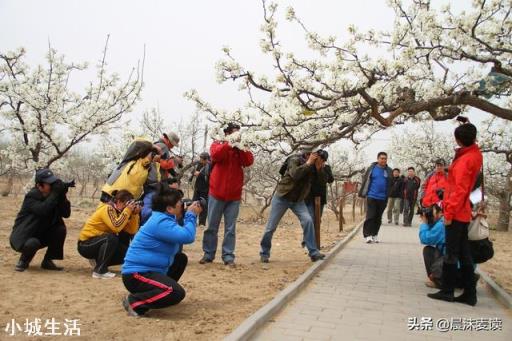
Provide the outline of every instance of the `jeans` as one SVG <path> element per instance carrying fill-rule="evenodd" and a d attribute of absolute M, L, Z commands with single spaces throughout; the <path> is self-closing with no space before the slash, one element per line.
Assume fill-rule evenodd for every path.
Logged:
<path fill-rule="evenodd" d="M 296 202 L 292 202 L 275 194 L 272 199 L 270 215 L 260 244 L 261 246 L 260 256 L 270 257 L 270 252 L 272 240 L 272 237 L 284 213 L 289 209 L 298 217 L 303 230 L 303 238 L 310 256 L 313 256 L 319 253 L 316 244 L 314 226 L 313 221 L 304 201 Z"/>
<path fill-rule="evenodd" d="M 224 262 L 234 261 L 235 257 L 234 253 L 236 242 L 236 222 L 239 213 L 240 201 L 222 201 L 217 199 L 210 195 L 208 199 L 208 228 L 204 231 L 203 244 L 204 257 L 212 261 L 215 257 L 218 241 L 218 231 L 222 216 L 224 216 L 224 237 L 222 247 L 222 258 Z"/>
<path fill-rule="evenodd" d="M 401 198 L 394 198 L 390 197 L 388 200 L 387 215 L 388 221 L 391 222 L 394 217 L 393 221 L 398 225 L 400 212 Z"/>
<path fill-rule="evenodd" d="M 363 226 L 363 235 L 365 238 L 371 236 L 377 236 L 379 232 L 381 226 L 383 213 L 386 208 L 387 204 L 387 200 L 379 200 L 368 197 L 366 201 L 367 207 L 366 219 Z"/>

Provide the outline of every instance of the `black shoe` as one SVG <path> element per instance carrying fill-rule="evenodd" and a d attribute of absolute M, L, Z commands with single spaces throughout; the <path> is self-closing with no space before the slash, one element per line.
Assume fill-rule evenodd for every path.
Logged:
<path fill-rule="evenodd" d="M 263 263 L 269 263 L 269 257 L 267 256 L 260 256 L 260 262 Z"/>
<path fill-rule="evenodd" d="M 22 272 L 26 270 L 29 266 L 29 263 L 24 261 L 20 259 L 16 265 L 15 266 L 15 271 Z"/>
<path fill-rule="evenodd" d="M 395 225 L 398 226 L 400 224 L 397 222 L 395 222 Z"/>
<path fill-rule="evenodd" d="M 390 220 L 388 220 L 388 224 L 391 224 L 393 222 Z"/>
<path fill-rule="evenodd" d="M 64 267 L 60 267 L 55 264 L 52 260 L 43 260 L 40 267 L 46 270 L 57 271 L 62 271 Z"/>
<path fill-rule="evenodd" d="M 433 299 L 446 301 L 449 302 L 453 302 L 454 300 L 454 295 L 453 291 L 445 291 L 441 290 L 436 293 L 427 294 L 428 297 Z"/>
<path fill-rule="evenodd" d="M 473 294 L 467 294 L 465 290 L 461 295 L 454 298 L 454 302 L 463 303 L 467 304 L 471 306 L 475 306 L 477 302 L 476 292 Z"/>
<path fill-rule="evenodd" d="M 212 263 L 213 261 L 213 260 L 208 258 L 205 256 L 204 256 L 200 259 L 199 264 L 201 264 Z"/>
<path fill-rule="evenodd" d="M 325 254 L 320 253 L 316 253 L 318 254 L 315 254 L 310 257 L 312 262 L 315 262 L 319 260 L 323 260 L 325 258 Z"/>

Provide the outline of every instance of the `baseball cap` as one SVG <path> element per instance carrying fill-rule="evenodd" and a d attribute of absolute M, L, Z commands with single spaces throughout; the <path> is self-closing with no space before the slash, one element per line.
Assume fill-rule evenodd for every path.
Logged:
<path fill-rule="evenodd" d="M 45 183 L 52 184 L 56 181 L 58 180 L 58 179 L 49 168 L 43 168 L 43 169 L 39 169 L 36 171 L 35 180 L 36 183 Z"/>

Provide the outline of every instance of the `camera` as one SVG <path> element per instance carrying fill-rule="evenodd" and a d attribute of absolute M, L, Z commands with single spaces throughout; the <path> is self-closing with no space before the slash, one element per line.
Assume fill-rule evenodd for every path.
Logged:
<path fill-rule="evenodd" d="M 444 189 L 436 189 L 436 194 L 440 200 L 443 200 L 444 194 Z"/>
<path fill-rule="evenodd" d="M 182 199 L 183 207 L 184 212 L 188 207 L 194 203 L 194 201 L 190 199 Z M 200 206 L 203 209 L 201 210 L 205 210 L 207 206 L 207 200 L 201 197 L 196 201 L 198 201 Z"/>
<path fill-rule="evenodd" d="M 134 204 L 142 207 L 144 204 L 143 205 L 143 200 L 130 200 L 129 199 L 128 204 L 134 203 Z"/>
<path fill-rule="evenodd" d="M 316 153 L 323 161 L 327 161 L 328 157 L 328 152 L 322 149 L 320 149 L 316 151 Z"/>

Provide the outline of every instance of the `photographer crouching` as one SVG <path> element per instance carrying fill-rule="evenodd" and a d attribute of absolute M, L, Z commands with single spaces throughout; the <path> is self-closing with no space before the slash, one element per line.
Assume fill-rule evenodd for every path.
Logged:
<path fill-rule="evenodd" d="M 45 168 L 36 171 L 35 180 L 35 186 L 26 194 L 20 210 L 16 218 L 10 238 L 11 247 L 16 251 L 21 252 L 20 258 L 14 269 L 21 272 L 26 270 L 38 250 L 47 247 L 47 251 L 41 264 L 42 269 L 59 271 L 64 269 L 54 264 L 53 259 L 63 260 L 63 248 L 66 235 L 66 228 L 63 218 L 68 218 L 71 213 L 70 203 L 66 197 L 69 187 L 74 187 L 74 181 L 66 183 L 56 177 L 51 170 Z"/>
<path fill-rule="evenodd" d="M 122 269 L 123 282 L 130 294 L 121 301 L 129 316 L 141 316 L 151 309 L 158 309 L 177 304 L 185 298 L 185 290 L 178 282 L 186 267 L 188 260 L 187 256 L 180 251 L 182 244 L 190 244 L 194 242 L 196 233 L 196 219 L 203 209 L 198 201 L 189 205 L 184 215 L 183 226 L 178 223 L 184 212 L 184 206 L 182 200 L 183 195 L 181 191 L 160 185 L 152 199 L 152 207 L 153 211 L 150 217 L 135 236 L 128 249 Z"/>

